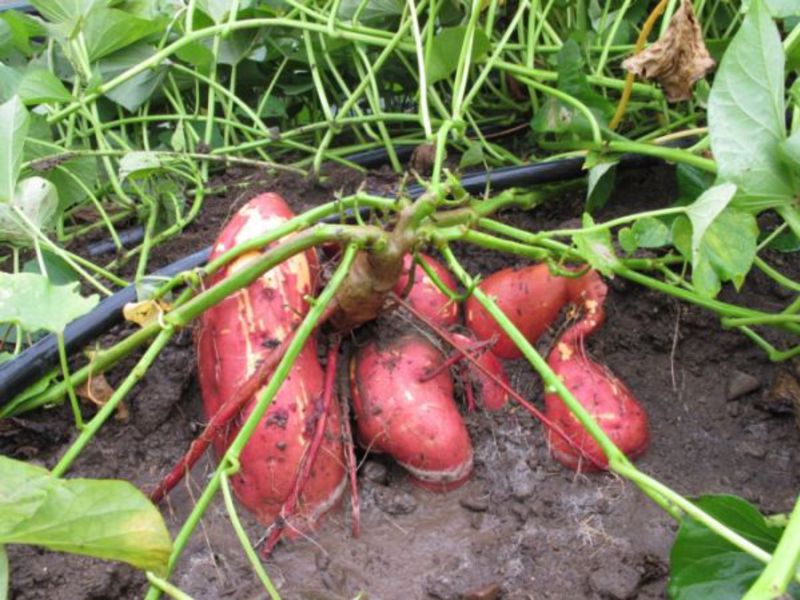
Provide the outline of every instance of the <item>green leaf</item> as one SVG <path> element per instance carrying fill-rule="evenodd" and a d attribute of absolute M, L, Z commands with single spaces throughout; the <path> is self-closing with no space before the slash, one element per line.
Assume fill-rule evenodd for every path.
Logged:
<path fill-rule="evenodd" d="M 733 198 L 736 192 L 736 186 L 728 183 L 711 187 L 699 197 L 694 203 L 687 207 L 686 212 L 692 224 L 692 241 L 691 245 L 692 261 L 696 266 L 699 256 L 699 249 L 708 228 L 717 216 L 726 208 Z"/>
<path fill-rule="evenodd" d="M 604 207 L 613 190 L 615 181 L 617 160 L 613 159 L 608 162 L 601 162 L 590 168 L 588 177 L 587 188 L 586 205 L 585 209 L 587 213 L 592 213 Z"/>
<path fill-rule="evenodd" d="M 459 162 L 459 169 L 465 169 L 473 166 L 482 164 L 484 160 L 483 146 L 479 143 L 471 142 L 466 150 L 462 155 Z"/>
<path fill-rule="evenodd" d="M 55 286 L 71 284 L 79 281 L 80 279 L 77 272 L 62 258 L 52 252 L 42 249 L 41 253 L 48 280 Z M 22 272 L 41 274 L 40 265 L 38 260 L 34 258 L 25 262 L 22 268 Z"/>
<path fill-rule="evenodd" d="M 696 261 L 693 261 L 692 282 L 698 292 L 709 297 L 713 297 L 720 291 L 722 282 L 732 281 L 737 288 L 741 285 L 755 257 L 758 234 L 758 226 L 755 218 L 752 214 L 729 207 L 722 212 L 707 229 L 700 245 Z M 691 257 L 692 229 L 690 221 L 684 217 L 679 217 L 674 221 L 672 230 L 673 242 L 685 257 Z"/>
<path fill-rule="evenodd" d="M 704 192 L 714 184 L 714 175 L 708 172 L 686 164 L 678 164 L 676 168 L 676 178 L 678 193 L 677 205 L 687 205 L 693 202 Z"/>
<path fill-rule="evenodd" d="M 464 25 L 444 29 L 435 35 L 433 44 L 426 67 L 426 71 L 428 83 L 432 84 L 447 78 L 456 71 L 462 48 L 466 39 L 467 29 Z M 490 41 L 482 29 L 476 29 L 474 35 L 471 58 L 473 63 L 485 55 L 490 50 Z"/>
<path fill-rule="evenodd" d="M 286 115 L 286 103 L 274 95 L 270 95 L 263 104 L 260 116 L 268 118 L 271 117 L 281 117 Z"/>
<path fill-rule="evenodd" d="M 12 526 L 4 516 L 0 518 L 0 542 L 38 545 L 52 550 L 86 555 L 106 559 L 123 561 L 141 569 L 154 570 L 164 574 L 171 549 L 171 541 L 162 517 L 158 511 L 143 494 L 128 482 L 115 480 L 59 479 L 52 476 L 47 470 L 0 456 L 0 489 L 16 496 L 7 502 L 0 491 L 0 515 L 17 510 L 19 492 L 12 489 L 11 481 L 24 490 L 29 488 L 27 481 L 33 480 L 37 486 L 33 493 L 22 497 L 34 500 L 25 504 L 27 512 L 38 503 L 32 513 Z"/>
<path fill-rule="evenodd" d="M 231 0 L 197 0 L 196 4 L 198 8 L 208 15 L 217 24 L 222 23 L 228 16 L 231 4 Z M 248 0 L 240 0 L 239 5 L 240 10 L 247 7 L 251 4 Z"/>
<path fill-rule="evenodd" d="M 59 203 L 59 209 L 63 211 L 83 202 L 88 196 L 86 189 L 92 190 L 96 185 L 98 177 L 98 166 L 95 157 L 89 156 L 79 156 L 55 166 L 45 174 L 46 179 L 52 182 L 58 191 Z"/>
<path fill-rule="evenodd" d="M 0 203 L 9 203 L 14 196 L 17 179 L 22 161 L 24 143 L 29 123 L 29 115 L 19 97 L 15 96 L 0 106 Z"/>
<path fill-rule="evenodd" d="M 10 10 L 0 13 L 0 32 L 6 32 L 0 34 L 0 52 L 8 54 L 9 49 L 15 50 L 28 58 L 34 53 L 34 49 L 30 42 L 31 38 L 45 36 L 46 30 L 41 23 L 30 16 L 15 10 Z"/>
<path fill-rule="evenodd" d="M 103 8 L 109 4 L 111 0 L 29 0 L 30 4 L 43 16 L 49 21 L 53 23 L 68 23 L 74 25 L 90 14 L 93 10 Z"/>
<path fill-rule="evenodd" d="M 761 1 L 754 0 L 739 30 L 727 49 L 716 75 L 709 99 L 708 118 L 712 150 L 719 169 L 718 181 L 735 183 L 740 191 L 735 206 L 756 212 L 785 203 L 793 194 L 792 180 L 788 168 L 781 159 L 780 146 L 785 139 L 784 54 L 778 29 Z"/>
<path fill-rule="evenodd" d="M 21 180 L 17 185 L 14 198 L 7 204 L 0 204 L 0 241 L 4 241 L 19 245 L 30 245 L 34 234 L 31 230 L 32 226 L 43 232 L 49 229 L 53 226 L 58 206 L 58 194 L 54 185 L 49 181 L 41 177 L 36 176 Z M 19 212 L 25 215 L 30 224 L 20 217 Z"/>
<path fill-rule="evenodd" d="M 99 299 L 97 295 L 86 297 L 80 296 L 78 283 L 61 286 L 55 286 L 45 277 L 39 274 L 25 273 L 8 274 L 0 272 L 0 322 L 17 324 L 30 332 L 42 329 L 55 333 L 61 332 L 73 320 L 85 314 L 97 304 Z"/>
<path fill-rule="evenodd" d="M 573 235 L 575 245 L 582 256 L 591 266 L 607 276 L 613 276 L 614 269 L 619 263 L 613 248 L 610 229 L 605 228 L 600 230 L 591 232 L 580 232 Z M 591 215 L 584 213 L 583 218 L 583 227 L 587 228 L 595 225 Z"/>
<path fill-rule="evenodd" d="M 659 219 L 651 217 L 644 217 L 636 221 L 632 228 L 632 232 L 636 239 L 637 247 L 648 248 L 657 248 L 662 247 L 670 243 L 671 239 L 670 231 L 666 224 Z"/>
<path fill-rule="evenodd" d="M 22 79 L 23 73 L 17 68 L 13 68 L 0 63 L 0 101 L 4 102 L 12 98 L 16 92 Z"/>
<path fill-rule="evenodd" d="M 795 0 L 764 0 L 771 17 L 780 19 L 795 16 L 800 16 L 800 4 Z M 748 10 L 751 3 L 749 0 L 743 3 L 743 9 Z"/>
<path fill-rule="evenodd" d="M 768 247 L 781 252 L 788 253 L 800 251 L 800 238 L 791 231 L 787 231 L 777 236 L 769 243 Z"/>
<path fill-rule="evenodd" d="M 361 12 L 359 17 L 359 21 L 366 24 L 378 25 L 384 27 L 390 26 L 393 21 L 402 14 L 406 3 L 401 0 L 366 0 L 366 5 Z M 339 9 L 338 15 L 341 20 L 352 20 L 363 0 L 342 0 Z"/>
<path fill-rule="evenodd" d="M 16 92 L 25 104 L 39 104 L 49 102 L 68 102 L 72 100 L 72 96 L 59 79 L 50 71 L 46 69 L 37 67 L 33 67 L 26 71 L 19 82 Z"/>
<path fill-rule="evenodd" d="M 99 9 L 91 12 L 86 21 L 83 31 L 90 60 L 95 61 L 133 44 L 138 41 L 158 31 L 158 23 L 137 17 L 116 9 Z"/>
<path fill-rule="evenodd" d="M 681 524 L 670 554 L 670 579 L 668 593 L 671 600 L 726 600 L 743 597 L 764 568 L 763 564 L 693 519 L 686 517 Z M 773 551 L 783 532 L 783 528 L 771 526 L 753 505 L 738 497 L 729 495 L 711 495 L 702 497 L 695 502 L 704 511 L 751 542 L 768 552 Z M 795 598 L 799 598 L 797 586 L 793 585 L 789 591 Z"/>
<path fill-rule="evenodd" d="M 151 98 L 160 85 L 169 67 L 170 62 L 166 61 L 156 67 L 145 71 L 127 80 L 113 89 L 105 93 L 105 96 L 128 110 L 133 112 Z M 154 48 L 146 44 L 135 44 L 106 57 L 99 62 L 99 71 L 104 82 L 108 82 L 132 67 L 151 57 L 155 52 Z"/>
<path fill-rule="evenodd" d="M 7 600 L 9 588 L 9 567 L 7 554 L 4 546 L 0 545 L 0 600 Z"/>
<path fill-rule="evenodd" d="M 631 254 L 638 249 L 638 243 L 635 235 L 631 227 L 623 227 L 618 232 L 618 237 L 619 243 L 622 248 L 627 254 Z"/>
<path fill-rule="evenodd" d="M 563 44 L 558 54 L 557 66 L 558 76 L 558 89 L 565 92 L 574 97 L 590 108 L 596 109 L 600 114 L 606 118 L 610 117 L 614 110 L 614 105 L 590 86 L 584 69 L 585 65 L 580 47 L 574 39 L 570 39 Z"/>
<path fill-rule="evenodd" d="M 236 65 L 251 54 L 257 41 L 260 39 L 260 31 L 256 29 L 243 30 L 233 31 L 221 41 L 217 57 L 217 62 L 221 64 Z M 214 44 L 209 39 L 209 45 Z"/>
<path fill-rule="evenodd" d="M 784 161 L 796 174 L 800 174 L 800 128 L 786 140 L 780 146 Z"/>
<path fill-rule="evenodd" d="M 119 175 L 121 179 L 131 178 L 144 177 L 158 170 L 162 167 L 162 161 L 160 157 L 152 152 L 142 151 L 134 151 L 126 154 L 119 160 Z"/>

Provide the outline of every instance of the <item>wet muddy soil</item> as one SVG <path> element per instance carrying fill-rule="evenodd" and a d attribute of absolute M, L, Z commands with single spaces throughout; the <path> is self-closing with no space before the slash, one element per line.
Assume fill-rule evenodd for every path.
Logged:
<path fill-rule="evenodd" d="M 669 550 L 677 525 L 629 483 L 610 475 L 574 475 L 549 458 L 542 428 L 523 411 L 512 408 L 493 414 L 478 412 L 466 417 L 475 448 L 475 474 L 466 486 L 446 494 L 434 494 L 411 485 L 401 470 L 379 455 L 361 456 L 362 535 L 353 539 L 348 506 L 333 512 L 316 536 L 279 546 L 265 566 L 284 599 L 345 599 L 363 592 L 371 599 L 522 599 L 559 598 L 644 599 L 665 597 Z M 619 279 L 611 282 L 607 326 L 591 340 L 590 351 L 626 382 L 649 412 L 652 431 L 651 449 L 637 462 L 644 471 L 687 495 L 726 492 L 742 495 L 768 513 L 789 511 L 800 484 L 800 432 L 790 412 L 771 402 L 769 387 L 792 367 L 776 365 L 739 333 L 723 330 L 713 315 Z M 190 330 L 180 333 L 129 397 L 130 419 L 107 424 L 74 465 L 73 476 L 126 478 L 148 492 L 200 431 L 202 420 Z M 13 599 L 122 599 L 142 597 L 146 586 L 143 574 L 123 565 L 13 546 L 9 550 Z M 184 553 L 172 581 L 197 600 L 266 598 L 247 562 L 219 497 L 211 506 Z M 181 236 L 154 252 L 153 269 L 210 243 L 223 220 L 257 190 L 278 189 L 298 208 L 329 200 L 335 191 L 351 192 L 364 181 L 361 175 L 336 170 L 321 184 L 292 177 L 256 178 L 250 191 L 210 199 L 199 219 Z M 51 466 L 75 436 L 67 408 L 62 407 L 0 422 L 0 452 Z M 674 172 L 666 168 L 624 174 L 602 218 L 663 205 L 674 195 Z M 171 531 L 177 532 L 212 470 L 211 459 L 206 458 L 162 506 Z M 582 200 L 578 194 L 561 198 L 529 215 L 510 213 L 503 217 L 516 225 L 534 229 L 561 225 L 580 215 Z M 764 277 L 753 271 L 742 298 L 751 306 L 774 310 L 788 300 Z M 541 405 L 543 388 L 525 363 L 507 363 L 516 390 Z M 462 247 L 460 254 L 474 272 L 488 273 L 517 259 Z M 379 193 L 390 189 L 395 178 L 384 171 L 368 176 L 367 187 Z M 772 264 L 797 278 L 800 264 L 776 255 Z M 264 529 L 240 511 L 252 541 L 261 540 Z M 108 376 L 114 385 L 137 357 L 130 357 Z M 106 346 L 123 333 L 120 327 L 100 340 Z M 537 346 L 546 353 L 553 336 L 546 336 Z"/>

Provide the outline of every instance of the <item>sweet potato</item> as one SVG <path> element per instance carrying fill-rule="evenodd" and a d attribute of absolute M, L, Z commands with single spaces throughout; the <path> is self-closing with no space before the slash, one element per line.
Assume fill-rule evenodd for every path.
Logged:
<path fill-rule="evenodd" d="M 433 323 L 447 328 L 458 321 L 458 305 L 440 290 L 420 266 L 415 264 L 411 255 L 405 255 L 402 274 L 393 290 L 398 296 L 403 294 L 408 286 L 411 268 L 414 268 L 414 280 L 406 298 L 407 302 Z M 420 253 L 419 255 L 438 276 L 446 286 L 453 290 L 457 287 L 455 280 L 448 270 L 440 263 L 431 257 Z"/>
<path fill-rule="evenodd" d="M 587 357 L 582 340 L 576 343 L 564 341 L 563 336 L 548 356 L 548 364 L 617 446 L 630 458 L 634 458 L 644 452 L 649 442 L 649 431 L 646 413 L 626 386 L 604 366 Z M 569 410 L 557 394 L 545 393 L 545 416 L 560 427 L 575 446 L 570 444 L 560 436 L 550 431 L 548 435 L 551 453 L 559 462 L 572 469 L 590 471 L 607 468 L 607 460 L 599 446 Z"/>
<path fill-rule="evenodd" d="M 240 459 L 241 471 L 231 479 L 238 498 L 264 524 L 270 525 L 280 513 L 282 506 L 292 491 L 301 461 L 312 441 L 316 424 L 323 414 L 323 373 L 318 361 L 315 341 L 311 338 L 304 348 L 269 409 L 242 452 Z M 322 441 L 309 475 L 300 495 L 287 531 L 290 537 L 293 531 L 307 531 L 313 528 L 320 518 L 338 503 L 346 486 L 346 475 L 338 403 L 335 398 L 328 410 Z M 239 428 L 235 425 L 220 443 L 221 450 L 234 437 Z M 247 418 L 252 408 L 252 404 L 241 414 L 240 423 Z"/>
<path fill-rule="evenodd" d="M 577 341 L 582 338 L 587 337 L 601 326 L 605 319 L 605 302 L 608 292 L 607 286 L 596 271 L 590 270 L 575 279 L 566 278 L 566 282 L 569 302 L 574 305 L 580 314 L 578 322 L 570 327 L 562 341 Z"/>
<path fill-rule="evenodd" d="M 537 264 L 520 268 L 509 268 L 493 273 L 479 284 L 479 288 L 493 299 L 512 322 L 531 343 L 535 342 L 554 320 L 568 299 L 568 292 L 565 278 L 552 275 L 546 264 Z M 522 355 L 515 345 L 473 296 L 467 299 L 465 309 L 466 323 L 479 339 L 484 340 L 497 336 L 497 344 L 492 348 L 495 355 L 508 359 L 517 358 Z"/>
<path fill-rule="evenodd" d="M 249 285 L 202 314 L 196 336 L 198 371 L 206 416 L 210 418 L 235 395 L 243 384 L 297 326 L 309 308 L 304 296 L 313 294 L 319 267 L 315 253 L 310 251 L 295 256 L 269 271 Z M 271 524 L 292 488 L 300 459 L 310 442 L 316 421 L 319 417 L 323 378 L 316 354 L 315 341 L 310 339 L 262 422 L 240 456 L 241 471 L 232 481 L 238 499 L 265 524 Z M 334 401 L 326 422 L 326 439 L 299 502 L 298 527 L 312 526 L 314 521 L 334 503 L 344 488 L 345 480 L 343 450 L 340 438 L 339 408 Z M 242 242 L 268 231 L 294 216 L 284 200 L 275 194 L 262 194 L 249 202 L 228 222 L 212 248 L 212 259 Z M 215 442 L 215 449 L 220 456 L 227 448 L 242 421 L 251 411 L 256 392 L 237 420 Z M 241 256 L 206 282 L 211 286 L 259 256 L 256 250 Z"/>
<path fill-rule="evenodd" d="M 359 441 L 369 451 L 388 453 L 410 473 L 414 482 L 431 490 L 444 491 L 457 487 L 467 480 L 472 471 L 473 453 L 470 438 L 453 398 L 453 384 L 447 371 L 443 371 L 428 381 L 420 382 L 424 375 L 437 368 L 444 361 L 441 353 L 422 337 L 408 335 L 382 343 L 372 342 L 364 346 L 350 364 L 351 391 Z"/>
<path fill-rule="evenodd" d="M 493 411 L 503 409 L 509 400 L 509 394 L 488 375 L 473 365 L 465 362 L 461 363 L 466 367 L 467 378 L 464 382 L 464 386 L 473 386 L 478 391 L 477 396 L 480 400 L 482 406 L 487 410 Z M 508 379 L 502 364 L 489 348 L 479 351 L 476 361 L 501 381 L 508 385 Z M 475 345 L 475 339 L 454 332 L 451 337 L 460 349 L 467 350 Z"/>

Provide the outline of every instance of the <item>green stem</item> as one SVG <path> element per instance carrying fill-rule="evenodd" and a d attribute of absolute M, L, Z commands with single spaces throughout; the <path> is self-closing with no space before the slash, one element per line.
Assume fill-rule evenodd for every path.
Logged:
<path fill-rule="evenodd" d="M 123 382 L 81 432 L 79 436 L 68 449 L 53 469 L 52 474 L 57 477 L 62 477 L 85 447 L 93 438 L 102 426 L 114 412 L 136 383 L 142 378 L 176 331 L 170 326 L 161 331 L 136 365 L 128 374 Z M 183 298 L 188 297 L 188 293 L 184 293 Z"/>
<path fill-rule="evenodd" d="M 261 561 L 249 540 L 247 535 L 240 521 L 235 507 L 230 489 L 229 480 L 229 475 L 233 474 L 238 471 L 238 461 L 235 470 L 233 467 L 222 473 L 221 478 L 221 486 L 225 505 L 233 528 L 241 544 L 247 558 L 251 566 L 267 592 L 271 600 L 281 600 L 279 595 L 272 582 L 262 565 Z"/>
<path fill-rule="evenodd" d="M 72 382 L 69 371 L 63 331 L 58 331 L 56 337 L 58 346 L 59 358 L 65 384 L 77 430 L 84 430 L 84 423 L 79 404 Z"/>
<path fill-rule="evenodd" d="M 793 579 L 797 578 L 798 565 L 800 565 L 800 496 L 798 496 L 793 512 L 770 561 L 759 577 L 753 584 L 743 598 L 743 600 L 751 600 L 776 599 L 782 596 Z"/>

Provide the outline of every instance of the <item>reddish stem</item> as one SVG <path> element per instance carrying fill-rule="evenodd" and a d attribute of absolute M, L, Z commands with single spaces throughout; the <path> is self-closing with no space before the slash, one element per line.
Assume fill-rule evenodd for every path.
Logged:
<path fill-rule="evenodd" d="M 395 300 L 449 344 L 468 361 L 477 368 L 510 395 L 512 399 L 538 419 L 547 428 L 558 435 L 583 457 L 600 468 L 605 469 L 600 463 L 575 444 L 575 443 L 563 430 L 550 420 L 540 411 L 512 388 L 472 357 L 469 353 L 458 346 L 447 331 L 433 323 L 408 303 L 395 295 Z"/>
<path fill-rule="evenodd" d="M 463 360 L 466 355 L 462 353 L 455 352 L 442 363 L 419 378 L 419 383 L 424 383 L 436 377 L 441 373 Z M 464 347 L 464 352 L 475 352 L 492 347 L 497 342 L 496 337 L 491 339 L 482 341 L 477 341 Z"/>
<path fill-rule="evenodd" d="M 472 378 L 469 372 L 469 366 L 465 364 L 460 364 L 460 372 L 464 388 L 467 404 L 467 408 L 470 413 L 475 411 L 476 405 L 473 387 Z"/>
<path fill-rule="evenodd" d="M 349 400 L 346 393 L 341 393 L 342 415 L 342 430 L 345 447 L 345 454 L 346 466 L 349 474 L 351 491 L 352 529 L 353 537 L 358 538 L 360 535 L 360 499 L 357 482 L 357 464 L 355 454 L 355 447 L 350 420 Z"/>
<path fill-rule="evenodd" d="M 303 456 L 296 472 L 292 491 L 282 505 L 281 510 L 272 527 L 262 552 L 263 557 L 269 556 L 278 542 L 287 523 L 296 510 L 300 495 L 307 482 L 322 443 L 327 422 L 327 416 L 331 406 L 334 393 L 336 372 L 340 340 L 338 336 L 328 349 L 321 411 L 316 421 L 312 440 Z"/>

